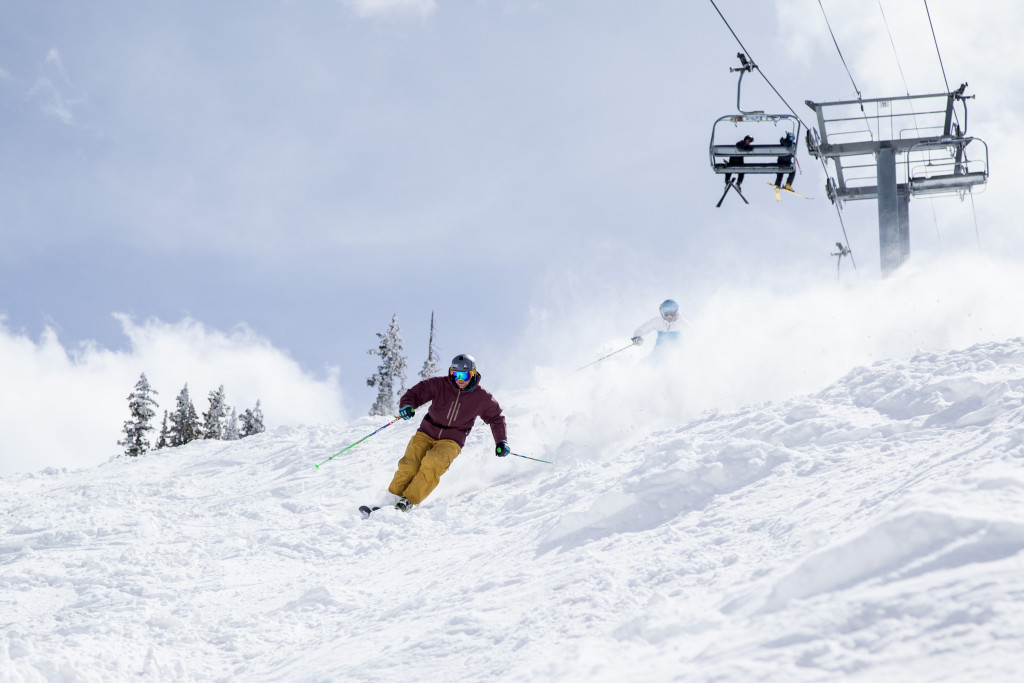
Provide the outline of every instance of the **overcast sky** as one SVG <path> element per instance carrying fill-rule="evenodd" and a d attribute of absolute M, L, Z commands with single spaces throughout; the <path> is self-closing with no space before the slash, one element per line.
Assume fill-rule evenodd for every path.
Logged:
<path fill-rule="evenodd" d="M 403 329 L 412 382 L 425 359 L 430 314 L 435 312 L 442 363 L 461 352 L 474 353 L 491 388 L 521 388 L 539 365 L 573 368 L 617 347 L 670 296 L 694 319 L 743 300 L 791 312 L 808 292 L 837 286 L 834 244 L 844 238 L 835 209 L 824 197 L 824 172 L 802 147 L 796 188 L 815 199 L 775 198 L 761 177 L 745 184 L 749 207 L 733 196 L 716 210 L 723 179 L 709 171 L 707 148 L 712 122 L 736 107 L 736 42 L 709 2 L 357 0 L 346 2 L 11 2 L 0 4 L 0 443 L 2 472 L 91 462 L 114 454 L 129 391 L 145 371 L 167 409 L 187 381 L 199 411 L 220 383 L 240 410 L 261 399 L 269 426 L 349 419 L 366 413 L 374 396 L 364 382 L 377 365 L 368 351 L 396 313 Z M 992 311 L 991 287 L 1015 283 L 1023 246 L 1010 157 L 1019 148 L 1024 69 L 1013 56 L 1024 21 L 1019 3 L 985 0 L 969 11 L 953 0 L 928 1 L 950 89 L 969 81 L 969 133 L 990 143 L 992 182 L 973 199 L 913 200 L 910 207 L 914 271 L 939 279 L 949 257 L 979 255 L 1002 273 L 987 283 L 961 283 Z M 744 105 L 814 119 L 804 103 L 856 97 L 817 0 L 718 0 L 719 7 L 785 103 L 755 74 L 744 79 Z M 823 0 L 825 10 L 857 87 L 865 98 L 946 91 L 923 1 Z M 875 202 L 848 203 L 843 215 L 858 270 L 845 260 L 839 287 L 870 288 L 880 279 Z M 1009 313 L 998 333 L 1022 334 Z"/>

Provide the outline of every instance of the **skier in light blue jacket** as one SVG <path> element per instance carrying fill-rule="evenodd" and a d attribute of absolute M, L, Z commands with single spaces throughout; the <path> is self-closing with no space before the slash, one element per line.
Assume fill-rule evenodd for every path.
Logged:
<path fill-rule="evenodd" d="M 660 316 L 653 318 L 640 326 L 633 334 L 631 341 L 636 345 L 641 345 L 644 341 L 643 336 L 651 332 L 657 332 L 657 338 L 655 344 L 656 348 L 664 344 L 677 341 L 680 332 L 676 329 L 677 323 L 691 324 L 679 315 L 679 304 L 674 299 L 667 299 L 659 307 Z"/>

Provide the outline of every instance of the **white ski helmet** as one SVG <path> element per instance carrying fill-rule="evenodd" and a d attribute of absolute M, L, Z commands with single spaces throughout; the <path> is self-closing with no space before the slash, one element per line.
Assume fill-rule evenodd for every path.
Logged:
<path fill-rule="evenodd" d="M 666 319 L 670 316 L 675 317 L 679 316 L 679 305 L 674 299 L 667 299 L 660 305 L 659 310 L 662 318 Z"/>

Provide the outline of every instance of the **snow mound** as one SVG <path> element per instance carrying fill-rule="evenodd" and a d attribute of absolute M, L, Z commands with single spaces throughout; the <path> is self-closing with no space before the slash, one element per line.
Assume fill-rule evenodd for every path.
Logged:
<path fill-rule="evenodd" d="M 379 501 L 414 426 L 401 422 L 316 470 L 318 464 L 381 425 L 371 417 L 345 425 L 287 427 L 236 442 L 202 442 L 79 471 L 49 469 L 0 479 L 0 681 L 269 680 L 697 680 L 1018 680 L 1024 660 L 1024 340 L 1014 339 L 947 353 L 927 353 L 855 369 L 816 394 L 678 419 L 633 399 L 618 402 L 603 391 L 576 391 L 560 412 L 568 424 L 558 426 L 551 397 L 513 396 L 507 403 L 510 428 L 534 456 L 555 461 L 553 466 L 517 458 L 494 459 L 486 430 L 479 427 L 431 499 L 408 514 L 386 507 L 363 521 L 357 505 Z"/>

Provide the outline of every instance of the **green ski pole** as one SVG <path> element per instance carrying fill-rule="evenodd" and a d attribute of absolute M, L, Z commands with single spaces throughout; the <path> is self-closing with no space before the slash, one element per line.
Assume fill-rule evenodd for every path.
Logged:
<path fill-rule="evenodd" d="M 331 456 L 324 461 L 315 465 L 315 469 L 319 469 L 321 465 L 325 464 L 334 458 L 349 450 L 387 427 L 402 419 L 401 417 L 395 417 L 392 421 L 380 427 L 373 432 L 365 436 Z"/>
<path fill-rule="evenodd" d="M 554 464 L 553 462 L 523 455 L 516 453 L 512 453 L 510 454 L 519 457 L 549 464 Z"/>

